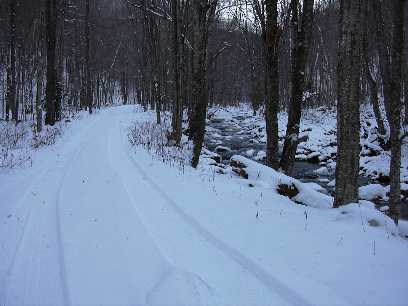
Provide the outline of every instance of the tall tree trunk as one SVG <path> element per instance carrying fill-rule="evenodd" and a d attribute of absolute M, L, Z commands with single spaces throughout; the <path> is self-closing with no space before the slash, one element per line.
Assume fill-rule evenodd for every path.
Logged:
<path fill-rule="evenodd" d="M 123 103 L 123 105 L 126 105 L 128 102 L 128 74 L 125 67 L 125 69 L 122 72 L 121 84 Z M 127 68 L 127 63 L 126 66 Z M 98 81 L 99 83 L 99 78 Z"/>
<path fill-rule="evenodd" d="M 36 131 L 41 133 L 42 129 L 42 84 L 43 78 L 41 69 L 40 66 L 37 70 L 36 87 L 36 100 L 35 104 L 36 116 Z"/>
<path fill-rule="evenodd" d="M 266 30 L 265 37 L 266 47 L 265 51 L 266 65 L 266 86 L 267 90 L 265 115 L 267 140 L 266 149 L 266 164 L 275 169 L 279 168 L 278 149 L 279 142 L 278 131 L 278 117 L 277 119 L 279 108 L 279 68 L 278 53 L 280 30 L 278 23 L 278 0 L 266 0 Z"/>
<path fill-rule="evenodd" d="M 400 131 L 402 102 L 401 104 L 402 72 L 401 68 L 402 64 L 403 43 L 404 7 L 406 0 L 392 0 L 391 4 L 392 8 L 392 21 L 393 25 L 391 42 L 385 35 L 383 9 L 382 2 L 378 0 L 371 1 L 376 21 L 377 28 L 377 45 L 379 53 L 380 69 L 383 82 L 383 86 L 384 102 L 390 127 L 390 142 L 391 150 L 390 173 L 390 188 L 389 201 L 390 213 L 396 223 L 398 222 L 399 214 L 399 206 L 401 193 L 400 186 L 401 145 Z"/>
<path fill-rule="evenodd" d="M 192 96 L 193 104 L 192 115 L 190 119 L 190 131 L 194 145 L 193 152 L 192 165 L 195 169 L 198 164 L 204 139 L 206 115 L 208 103 L 208 78 L 207 74 L 208 58 L 207 59 L 208 35 L 209 27 L 213 20 L 217 4 L 217 1 L 199 0 L 195 0 L 193 7 L 194 31 L 193 52 L 192 85 Z"/>
<path fill-rule="evenodd" d="M 55 55 L 56 51 L 56 10 L 57 12 L 56 4 L 56 0 L 46 0 L 46 22 L 47 44 L 47 73 L 46 96 L 46 109 L 45 124 L 51 126 L 55 124 L 55 111 L 57 83 L 56 69 L 55 65 L 56 65 Z"/>
<path fill-rule="evenodd" d="M 407 51 L 405 56 L 404 65 L 404 106 L 405 110 L 404 117 L 404 124 L 407 125 L 408 125 L 408 51 Z M 408 29 L 406 29 L 405 32 L 405 40 L 406 42 L 406 37 L 408 37 Z"/>
<path fill-rule="evenodd" d="M 86 42 L 85 50 L 86 55 L 85 53 L 86 85 L 86 97 L 88 109 L 89 113 L 92 114 L 93 101 L 93 97 L 91 83 L 90 59 L 90 0 L 86 0 L 86 4 L 85 25 L 85 44 Z"/>
<path fill-rule="evenodd" d="M 63 93 L 64 87 L 63 89 L 64 71 L 64 33 L 65 11 L 65 4 L 66 6 L 65 0 L 60 0 L 58 9 L 57 18 L 58 47 L 57 48 L 58 52 L 57 63 L 57 89 L 55 111 L 55 117 L 56 121 L 60 121 L 61 117 L 63 98 Z"/>
<path fill-rule="evenodd" d="M 9 120 L 9 111 L 11 110 L 12 114 L 12 118 L 17 124 L 18 118 L 16 95 L 16 56 L 15 52 L 16 34 L 16 26 L 15 22 L 16 14 L 16 0 L 9 0 L 9 26 L 8 49 L 8 55 L 7 78 L 7 85 L 6 108 L 6 120 Z"/>
<path fill-rule="evenodd" d="M 180 92 L 180 69 L 179 47 L 178 28 L 178 11 L 179 9 L 178 4 L 178 0 L 172 0 L 173 20 L 173 46 L 174 68 L 174 102 L 172 120 L 172 125 L 173 133 L 172 137 L 176 144 L 180 144 L 182 133 L 182 114 L 183 116 L 182 102 Z"/>
<path fill-rule="evenodd" d="M 388 122 L 391 122 L 389 117 L 391 112 L 389 95 L 391 91 L 391 83 L 390 76 L 392 72 L 390 60 L 390 50 L 389 46 L 391 45 L 389 39 L 385 33 L 385 23 L 383 13 L 383 8 L 380 0 L 370 0 L 369 2 L 371 5 L 374 14 L 376 30 L 376 43 L 379 56 L 379 65 L 382 79 L 382 83 L 384 98 L 384 105 Z"/>
<path fill-rule="evenodd" d="M 373 107 L 373 111 L 377 122 L 378 133 L 381 139 L 382 146 L 385 147 L 387 142 L 386 137 L 386 132 L 383 119 L 381 114 L 380 103 L 378 97 L 378 83 L 373 76 L 370 70 L 370 64 L 368 50 L 368 36 L 369 32 L 368 21 L 368 12 L 369 6 L 367 0 L 364 2 L 363 13 L 363 21 L 364 25 L 363 34 L 363 43 L 362 47 L 363 65 L 366 77 L 368 83 L 370 100 Z"/>
<path fill-rule="evenodd" d="M 313 25 L 313 10 L 314 0 L 304 0 L 302 5 L 303 11 L 301 20 L 302 24 L 299 26 L 299 14 L 298 12 L 299 0 L 292 0 L 292 25 L 294 36 L 294 46 L 292 56 L 292 94 L 288 114 L 288 120 L 282 156 L 280 163 L 280 167 L 286 174 L 290 175 L 292 174 L 298 142 L 299 130 L 302 109 L 303 95 L 305 84 L 305 69 L 309 48 L 309 42 Z"/>
<path fill-rule="evenodd" d="M 402 64 L 404 36 L 403 32 L 404 24 L 404 15 L 406 0 L 394 0 L 393 7 L 394 22 L 391 57 L 391 78 L 392 76 L 391 84 L 390 101 L 389 103 L 391 112 L 389 117 L 390 129 L 391 158 L 390 167 L 390 186 L 389 203 L 390 211 L 396 223 L 398 223 L 399 213 L 399 209 L 398 209 L 401 198 L 400 182 L 401 150 L 401 137 L 400 133 L 401 125 L 401 114 L 402 104 L 401 100 L 402 78 Z"/>
<path fill-rule="evenodd" d="M 362 30 L 361 25 L 362 0 L 340 0 L 340 33 L 338 51 L 338 68 L 337 84 L 338 88 L 337 109 L 337 156 L 336 179 L 334 207 L 358 201 L 359 152 L 360 126 L 359 110 L 360 102 L 360 85 Z"/>

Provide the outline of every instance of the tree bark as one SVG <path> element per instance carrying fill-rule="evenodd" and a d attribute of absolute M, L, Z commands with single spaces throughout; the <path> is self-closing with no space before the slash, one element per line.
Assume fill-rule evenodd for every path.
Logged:
<path fill-rule="evenodd" d="M 47 73 L 46 96 L 46 109 L 45 124 L 51 126 L 55 124 L 55 118 L 56 92 L 57 88 L 56 87 L 57 78 L 56 73 L 56 62 L 55 58 L 56 48 L 56 0 L 46 0 L 46 22 L 47 44 Z"/>
<path fill-rule="evenodd" d="M 387 142 L 386 137 L 386 131 L 383 120 L 380 107 L 380 103 L 378 97 L 378 83 L 375 79 L 370 70 L 370 64 L 368 52 L 368 40 L 367 38 L 369 34 L 368 19 L 368 10 L 369 8 L 368 1 L 365 1 L 363 11 L 364 16 L 363 43 L 362 51 L 363 61 L 363 65 L 366 78 L 368 83 L 370 100 L 372 105 L 374 114 L 376 119 L 379 137 L 381 138 L 381 143 L 384 148 Z"/>
<path fill-rule="evenodd" d="M 198 164 L 204 139 L 206 115 L 208 103 L 208 83 L 207 72 L 208 60 L 207 56 L 208 36 L 209 27 L 213 20 L 217 4 L 217 0 L 212 1 L 204 0 L 195 0 L 193 7 L 194 30 L 193 55 L 192 82 L 192 93 L 193 105 L 192 114 L 190 118 L 190 131 L 193 141 L 194 146 L 193 151 L 192 165 L 195 169 Z"/>
<path fill-rule="evenodd" d="M 404 124 L 407 125 L 408 125 L 408 54 L 405 55 L 404 66 L 404 105 L 405 110 L 404 117 Z M 405 30 L 406 36 L 404 37 L 408 37 L 408 29 Z M 407 54 L 408 52 L 408 51 L 406 52 Z"/>
<path fill-rule="evenodd" d="M 359 152 L 360 126 L 359 110 L 360 98 L 360 82 L 362 35 L 361 23 L 362 0 L 340 0 L 340 33 L 338 50 L 337 84 L 338 88 L 337 109 L 337 156 L 336 179 L 334 207 L 338 207 L 345 204 L 358 201 Z"/>
<path fill-rule="evenodd" d="M 12 114 L 12 118 L 17 124 L 18 118 L 16 95 L 16 56 L 15 52 L 16 36 L 16 26 L 15 22 L 16 14 L 16 0 L 9 0 L 9 26 L 8 49 L 8 55 L 7 78 L 7 84 L 6 107 L 6 120 L 9 120 L 9 111 L 11 110 Z"/>
<path fill-rule="evenodd" d="M 266 87 L 267 87 L 265 116 L 266 124 L 267 143 L 266 146 L 266 165 L 276 169 L 279 167 L 278 153 L 278 117 L 277 119 L 279 108 L 279 66 L 278 53 L 280 30 L 278 23 L 278 0 L 266 0 L 266 18 L 265 37 L 266 47 L 265 51 L 266 63 Z"/>
<path fill-rule="evenodd" d="M 90 59 L 90 0 L 86 0 L 86 4 L 85 25 L 85 44 L 86 42 L 85 50 L 86 55 L 85 53 L 86 85 L 86 97 L 88 109 L 89 113 L 92 114 L 93 102 L 93 97 L 91 83 Z"/>
<path fill-rule="evenodd" d="M 398 222 L 399 214 L 399 206 L 401 194 L 400 185 L 401 146 L 400 132 L 402 103 L 401 100 L 402 78 L 402 61 L 403 47 L 404 7 L 407 0 L 392 0 L 392 18 L 393 28 L 391 41 L 388 40 L 384 33 L 384 19 L 383 12 L 384 8 L 380 0 L 371 1 L 374 12 L 377 26 L 377 39 L 379 52 L 380 68 L 383 84 L 384 102 L 390 127 L 390 142 L 391 150 L 390 173 L 390 188 L 389 201 L 390 213 L 396 223 Z M 392 46 L 387 49 L 387 45 Z"/>
<path fill-rule="evenodd" d="M 288 120 L 282 156 L 280 163 L 280 167 L 286 174 L 290 175 L 292 174 L 298 142 L 300 121 L 301 117 L 303 97 L 305 85 L 305 69 L 309 48 L 309 42 L 313 25 L 313 10 L 314 0 L 303 0 L 303 11 L 301 21 L 302 25 L 299 25 L 299 14 L 298 12 L 299 0 L 292 0 L 292 25 L 294 36 L 294 46 L 292 56 L 292 94 L 288 114 Z"/>
<path fill-rule="evenodd" d="M 41 68 L 37 68 L 37 72 L 36 99 L 35 105 L 36 113 L 36 131 L 41 133 L 42 129 L 42 80 L 42 73 Z"/>
<path fill-rule="evenodd" d="M 56 24 L 58 36 L 58 44 L 57 48 L 58 52 L 57 61 L 57 65 L 56 67 L 57 71 L 56 75 L 57 75 L 56 95 L 55 116 L 55 121 L 60 121 L 62 116 L 63 91 L 64 90 L 63 86 L 64 74 L 64 33 L 65 11 L 65 4 L 66 6 L 65 0 L 60 0 L 58 10 L 56 13 L 57 24 Z"/>
<path fill-rule="evenodd" d="M 178 0 L 172 0 L 173 20 L 173 46 L 174 68 L 174 102 L 172 120 L 172 125 L 173 133 L 172 137 L 176 144 L 180 144 L 182 133 L 182 113 L 183 111 L 182 106 L 182 102 L 180 92 L 180 62 L 179 53 L 178 20 L 178 11 L 179 9 L 178 4 Z"/>
<path fill-rule="evenodd" d="M 401 150 L 401 142 L 402 142 L 400 133 L 401 127 L 401 114 L 402 104 L 401 100 L 402 78 L 402 68 L 403 45 L 404 12 L 406 1 L 404 0 L 394 0 L 393 12 L 394 18 L 394 26 L 391 56 L 391 78 L 391 91 L 389 95 L 390 114 L 389 118 L 390 128 L 391 159 L 390 166 L 390 187 L 389 202 L 390 212 L 396 223 L 398 223 L 399 213 L 399 206 L 401 198 L 400 182 Z"/>

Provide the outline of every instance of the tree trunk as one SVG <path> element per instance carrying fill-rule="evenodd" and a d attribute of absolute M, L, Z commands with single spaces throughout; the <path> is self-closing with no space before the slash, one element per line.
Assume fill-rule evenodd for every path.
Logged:
<path fill-rule="evenodd" d="M 40 68 L 38 68 L 37 72 L 36 99 L 35 105 L 36 113 L 36 131 L 41 133 L 42 129 L 42 80 L 42 73 Z"/>
<path fill-rule="evenodd" d="M 337 109 L 337 156 L 336 179 L 334 207 L 358 201 L 359 152 L 360 126 L 359 110 L 360 98 L 360 81 L 362 36 L 360 20 L 361 20 L 362 5 L 361 0 L 340 0 L 340 33 L 338 51 L 338 68 L 337 84 L 338 88 Z"/>
<path fill-rule="evenodd" d="M 398 222 L 399 214 L 399 206 L 401 193 L 400 186 L 401 145 L 400 131 L 402 102 L 401 104 L 402 72 L 401 68 L 402 64 L 403 42 L 404 8 L 406 0 L 391 0 L 393 24 L 392 39 L 391 43 L 385 35 L 383 9 L 381 1 L 376 0 L 371 2 L 375 17 L 377 28 L 377 46 L 379 50 L 380 69 L 383 82 L 383 86 L 384 102 L 390 127 L 390 142 L 391 150 L 390 173 L 390 188 L 389 201 L 390 213 L 396 223 Z M 387 49 L 387 45 L 392 47 Z"/>
<path fill-rule="evenodd" d="M 55 65 L 56 65 L 55 55 L 56 51 L 56 0 L 46 0 L 46 21 L 47 43 L 47 73 L 46 96 L 46 109 L 45 124 L 51 126 L 55 124 L 55 113 L 57 82 L 56 69 Z"/>
<path fill-rule="evenodd" d="M 265 37 L 266 47 L 265 51 L 266 65 L 266 85 L 267 89 L 266 100 L 266 109 L 265 114 L 267 139 L 266 150 L 266 164 L 275 169 L 279 168 L 278 151 L 278 117 L 277 119 L 279 108 L 279 69 L 278 52 L 280 32 L 278 21 L 278 0 L 266 0 L 266 30 Z"/>
<path fill-rule="evenodd" d="M 303 0 L 303 13 L 301 19 L 302 23 L 300 27 L 299 22 L 299 15 L 298 10 L 299 0 L 292 0 L 292 24 L 294 36 L 294 46 L 292 56 L 292 93 L 288 115 L 288 120 L 282 156 L 280 163 L 280 167 L 286 174 L 290 175 L 292 174 L 298 142 L 300 121 L 301 117 L 303 97 L 303 94 L 305 86 L 305 69 L 309 48 L 309 42 L 313 25 L 313 10 L 314 0 Z"/>
<path fill-rule="evenodd" d="M 404 106 L 405 110 L 404 119 L 404 124 L 407 125 L 408 125 L 408 51 L 407 51 L 405 56 L 404 65 Z M 405 33 L 405 41 L 407 36 L 408 38 L 408 29 L 406 29 Z"/>
<path fill-rule="evenodd" d="M 182 133 L 182 114 L 183 116 L 182 102 L 180 92 L 180 68 L 179 49 L 178 26 L 178 0 L 172 0 L 173 20 L 173 46 L 174 68 L 174 102 L 172 120 L 172 125 L 173 133 L 172 137 L 176 144 L 180 144 Z"/>
<path fill-rule="evenodd" d="M 58 14 L 56 11 L 57 17 L 57 26 L 58 40 L 58 44 L 57 51 L 58 49 L 57 66 L 57 89 L 55 111 L 55 120 L 60 122 L 62 115 L 63 91 L 64 90 L 63 86 L 64 74 L 64 33 L 65 11 L 65 4 L 66 6 L 65 0 L 60 0 Z"/>
<path fill-rule="evenodd" d="M 385 33 L 385 25 L 384 18 L 382 10 L 381 0 L 370 0 L 369 2 L 372 7 L 374 15 L 376 28 L 376 41 L 379 57 L 379 65 L 381 73 L 383 90 L 384 98 L 384 105 L 388 122 L 390 123 L 390 118 L 389 118 L 391 111 L 389 95 L 391 91 L 391 82 L 390 77 L 391 73 L 390 53 L 389 46 L 391 45 L 388 38 Z"/>
<path fill-rule="evenodd" d="M 363 20 L 364 25 L 363 34 L 363 43 L 362 47 L 363 65 L 366 77 L 368 83 L 370 100 L 373 107 L 373 111 L 377 122 L 378 134 L 381 139 L 381 144 L 385 149 L 387 141 L 386 136 L 386 131 L 381 113 L 380 107 L 380 103 L 378 97 L 378 83 L 373 76 L 370 70 L 370 64 L 368 52 L 368 42 L 367 38 L 369 34 L 368 19 L 369 15 L 368 14 L 368 1 L 364 1 L 363 16 Z"/>
<path fill-rule="evenodd" d="M 389 202 L 390 212 L 396 223 L 398 223 L 399 213 L 399 206 L 401 198 L 400 182 L 401 150 L 401 137 L 400 133 L 402 101 L 401 100 L 402 78 L 402 65 L 403 45 L 404 12 L 406 1 L 404 0 L 394 0 L 393 12 L 394 22 L 391 57 L 392 64 L 391 65 L 391 91 L 389 94 L 390 116 L 389 115 L 390 131 L 391 157 L 390 168 L 390 187 Z"/>
<path fill-rule="evenodd" d="M 192 95 L 193 105 L 192 114 L 190 120 L 190 131 L 194 145 L 193 152 L 192 165 L 195 169 L 198 164 L 204 139 L 206 115 L 208 103 L 208 79 L 207 75 L 208 57 L 207 59 L 208 35 L 209 27 L 212 22 L 215 12 L 217 1 L 208 2 L 207 0 L 197 0 L 194 4 L 193 10 L 194 26 L 193 32 L 194 32 L 193 50 Z"/>
<path fill-rule="evenodd" d="M 92 90 L 91 83 L 90 60 L 90 0 L 86 0 L 86 4 L 85 25 L 85 39 L 86 47 L 85 53 L 86 85 L 86 97 L 89 114 L 92 114 L 93 100 Z"/>
<path fill-rule="evenodd" d="M 18 118 L 16 95 L 16 53 L 15 55 L 16 27 L 15 21 L 16 15 L 16 0 L 9 0 L 9 27 L 8 50 L 8 55 L 7 78 L 7 85 L 6 108 L 6 120 L 9 120 L 9 111 L 11 110 L 12 114 L 12 118 L 17 124 Z"/>

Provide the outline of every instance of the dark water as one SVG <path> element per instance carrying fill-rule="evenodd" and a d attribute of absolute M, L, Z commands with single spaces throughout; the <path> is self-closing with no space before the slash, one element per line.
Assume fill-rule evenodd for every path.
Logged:
<path fill-rule="evenodd" d="M 231 156 L 237 154 L 256 160 L 256 156 L 257 152 L 266 150 L 266 144 L 262 142 L 258 135 L 254 132 L 255 126 L 247 126 L 241 123 L 248 117 L 240 116 L 235 116 L 232 121 L 216 118 L 211 120 L 208 125 L 208 130 L 205 139 L 205 144 L 208 149 L 219 154 L 222 158 L 224 163 L 228 163 Z M 332 196 L 334 192 L 333 187 L 326 185 L 335 178 L 333 174 L 325 175 L 316 174 L 314 171 L 322 166 L 305 161 L 295 161 L 293 177 L 304 182 L 311 182 L 316 183 L 323 187 Z M 408 203 L 406 198 L 401 204 L 400 211 L 400 218 L 408 221 Z M 379 183 L 372 181 L 366 177 L 359 177 L 359 186 L 363 186 L 372 183 Z M 385 201 L 378 201 L 376 204 L 378 208 L 389 204 Z M 247 156 L 246 152 L 249 150 L 254 150 L 254 156 Z M 229 149 L 223 149 L 219 147 L 225 147 Z M 263 160 L 257 160 L 259 163 Z M 281 147 L 279 151 L 281 152 Z"/>

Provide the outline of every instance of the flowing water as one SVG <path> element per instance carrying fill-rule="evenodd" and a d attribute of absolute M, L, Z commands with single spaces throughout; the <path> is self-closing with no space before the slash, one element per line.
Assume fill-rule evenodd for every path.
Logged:
<path fill-rule="evenodd" d="M 206 147 L 211 151 L 218 153 L 221 157 L 224 163 L 228 163 L 230 157 L 236 154 L 244 156 L 262 162 L 264 160 L 256 158 L 258 152 L 266 150 L 266 144 L 264 143 L 252 133 L 252 127 L 241 124 L 247 117 L 243 116 L 235 116 L 231 122 L 221 118 L 214 118 L 208 123 L 209 131 L 206 133 L 205 142 Z M 322 175 L 314 172 L 322 166 L 318 164 L 305 161 L 296 160 L 294 166 L 293 177 L 304 182 L 311 182 L 316 183 L 323 187 L 328 193 L 333 195 L 334 191 L 332 187 L 327 184 L 334 179 L 334 174 Z M 408 204 L 406 198 L 400 208 L 400 218 L 408 221 Z M 377 182 L 372 182 L 366 177 L 359 177 L 359 185 L 362 186 L 371 183 L 379 183 Z M 378 208 L 388 205 L 386 201 L 380 201 L 376 202 Z M 252 153 L 254 154 L 248 154 L 248 151 Z M 281 152 L 281 147 L 278 151 Z"/>

